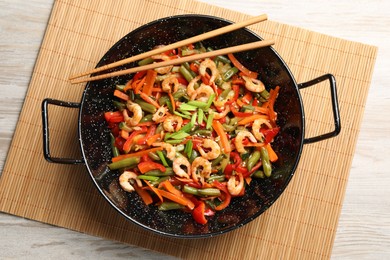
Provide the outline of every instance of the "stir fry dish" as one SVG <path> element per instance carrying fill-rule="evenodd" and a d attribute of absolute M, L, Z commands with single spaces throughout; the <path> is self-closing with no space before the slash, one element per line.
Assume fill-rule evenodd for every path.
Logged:
<path fill-rule="evenodd" d="M 233 54 L 229 54 L 183 64 L 138 72 L 124 85 L 117 85 L 113 95 L 113 103 L 117 109 L 107 111 L 104 115 L 110 129 L 113 157 L 109 165 L 110 170 L 119 170 L 119 185 L 127 192 L 136 192 L 145 204 L 163 211 L 170 210 L 183 210 L 189 213 L 198 224 L 205 224 L 218 211 L 225 209 L 235 197 L 243 196 L 253 178 L 266 178 L 272 175 L 273 163 L 279 159 L 272 146 L 272 142 L 280 129 L 276 123 L 277 115 L 273 108 L 279 91 L 279 85 L 268 91 L 259 79 L 257 73 L 248 69 L 239 62 Z M 139 65 L 173 59 L 208 51 L 201 43 L 196 43 L 141 60 Z"/>

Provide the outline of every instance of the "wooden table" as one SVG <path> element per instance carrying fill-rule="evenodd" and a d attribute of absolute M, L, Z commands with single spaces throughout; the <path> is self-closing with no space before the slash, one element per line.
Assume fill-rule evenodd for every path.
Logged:
<path fill-rule="evenodd" d="M 390 65 L 390 2 L 377 0 L 369 1 L 351 0 L 307 1 L 301 0 L 291 1 L 273 0 L 275 1 L 253 0 L 238 1 L 232 0 L 201 0 L 209 3 L 253 15 L 267 13 L 270 19 L 346 39 L 379 46 L 378 56 L 359 137 L 333 250 L 332 259 L 390 259 L 390 158 L 390 122 L 388 114 L 390 110 L 390 75 L 389 71 Z M 0 70 L 0 168 L 2 169 L 19 114 L 52 6 L 54 0 L 0 0 L 0 53 L 1 57 Z M 160 254 L 143 249 L 114 242 L 0 213 L 0 258 L 41 258 L 45 259 L 57 257 L 62 259 L 75 258 L 79 259 L 100 258 L 114 259 L 133 258 L 161 259 Z"/>

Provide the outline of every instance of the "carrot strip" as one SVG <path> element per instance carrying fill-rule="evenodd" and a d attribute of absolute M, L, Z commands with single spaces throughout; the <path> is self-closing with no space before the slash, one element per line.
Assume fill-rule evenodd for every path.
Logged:
<path fill-rule="evenodd" d="M 277 155 L 269 143 L 267 143 L 265 147 L 266 147 L 269 157 L 269 160 L 272 162 L 274 162 L 278 160 L 278 156 Z"/>
<path fill-rule="evenodd" d="M 148 143 L 146 144 L 150 146 L 155 142 L 161 137 L 161 134 L 156 134 L 151 136 L 147 139 L 146 143 Z"/>
<path fill-rule="evenodd" d="M 153 152 L 158 151 L 164 149 L 161 147 L 156 147 L 152 148 L 145 150 L 133 153 L 120 155 L 112 158 L 112 162 L 116 162 L 127 158 L 136 157 L 140 157 L 151 152 Z"/>
<path fill-rule="evenodd" d="M 245 75 L 252 78 L 256 78 L 258 77 L 258 73 L 251 71 L 244 66 L 236 59 L 234 55 L 230 53 L 228 56 L 231 61 L 236 68 L 237 68 Z"/>
<path fill-rule="evenodd" d="M 143 92 L 142 93 L 141 91 L 140 96 L 142 99 L 150 104 L 151 104 L 157 108 L 160 108 L 160 105 L 154 100 L 149 96 Z"/>
<path fill-rule="evenodd" d="M 169 192 L 173 194 L 178 196 L 182 196 L 183 195 L 182 192 L 177 189 L 173 186 L 169 180 L 167 180 L 163 181 L 160 185 L 162 186 L 160 187 L 163 187 Z"/>
<path fill-rule="evenodd" d="M 129 96 L 124 93 L 121 91 L 116 89 L 114 92 L 114 96 L 115 96 L 123 100 L 127 101 L 129 100 Z"/>
<path fill-rule="evenodd" d="M 183 196 L 184 197 L 178 196 L 177 196 L 167 191 L 163 190 L 159 190 L 157 191 L 161 194 L 160 195 L 172 201 L 182 205 L 186 206 L 191 209 L 193 209 L 195 206 L 193 202 Z"/>
<path fill-rule="evenodd" d="M 268 101 L 269 113 L 270 120 L 275 124 L 276 117 L 274 109 L 274 104 L 278 95 L 280 87 L 278 86 L 277 86 L 272 90 L 270 92 L 270 96 Z"/>
<path fill-rule="evenodd" d="M 133 88 L 133 80 L 129 80 L 126 84 L 123 90 L 125 92 L 128 90 Z"/>
<path fill-rule="evenodd" d="M 264 147 L 265 145 L 265 143 L 255 143 L 249 142 L 246 144 L 244 144 L 244 146 L 251 147 Z"/>
<path fill-rule="evenodd" d="M 175 101 L 173 96 L 169 91 L 168 95 L 171 102 L 173 111 L 175 111 L 176 106 Z"/>
<path fill-rule="evenodd" d="M 219 121 L 215 120 L 213 120 L 212 125 L 213 128 L 216 132 L 220 138 L 221 144 L 225 154 L 231 152 L 231 148 L 230 143 L 227 137 L 222 125 Z"/>
<path fill-rule="evenodd" d="M 133 186 L 135 190 L 142 199 L 146 205 L 150 205 L 149 204 L 153 203 L 153 200 L 150 194 L 145 190 L 141 188 L 136 185 Z"/>
<path fill-rule="evenodd" d="M 145 182 L 152 191 L 157 195 L 161 202 L 163 202 L 163 199 L 161 194 L 160 193 L 161 190 L 160 190 L 156 188 L 152 185 L 148 182 L 150 181 L 144 180 Z"/>
<path fill-rule="evenodd" d="M 144 93 L 148 96 L 150 96 L 152 93 L 152 89 L 157 76 L 157 72 L 154 70 L 148 70 L 146 74 L 146 78 L 145 83 L 143 89 L 143 93 Z"/>
<path fill-rule="evenodd" d="M 264 115 L 256 114 L 254 115 L 253 115 L 246 117 L 242 119 L 238 122 L 238 125 L 245 125 L 254 121 L 258 119 L 264 118 L 262 119 L 268 119 L 268 116 Z"/>

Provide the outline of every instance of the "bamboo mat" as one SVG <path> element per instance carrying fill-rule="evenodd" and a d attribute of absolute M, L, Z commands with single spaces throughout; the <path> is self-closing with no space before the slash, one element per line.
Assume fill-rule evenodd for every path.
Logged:
<path fill-rule="evenodd" d="M 197 240 L 181 240 L 155 235 L 131 224 L 118 214 L 100 195 L 92 183 L 84 166 L 50 164 L 43 159 L 42 148 L 41 103 L 45 97 L 80 102 L 83 86 L 70 84 L 66 79 L 70 75 L 92 68 L 109 47 L 131 30 L 157 18 L 186 13 L 210 14 L 236 21 L 247 19 L 247 15 L 190 0 L 137 0 L 127 1 L 57 0 L 54 5 L 16 130 L 0 181 L 0 211 L 102 237 L 140 246 L 182 258 L 195 259 L 276 259 L 314 259 L 330 257 L 360 125 L 369 88 L 377 51 L 375 47 L 335 38 L 273 21 L 269 21 L 249 27 L 264 38 L 274 38 L 276 42 L 275 48 L 288 64 L 298 82 L 303 82 L 326 73 L 334 74 L 337 81 L 342 123 L 342 132 L 338 137 L 325 141 L 304 146 L 302 157 L 293 180 L 278 201 L 260 217 L 238 230 L 213 238 Z M 77 140 L 77 110 L 51 108 L 49 118 L 51 129 L 51 148 L 54 156 L 80 156 Z M 325 83 L 302 91 L 306 116 L 306 138 L 332 130 L 333 122 L 331 114 L 329 86 Z"/>

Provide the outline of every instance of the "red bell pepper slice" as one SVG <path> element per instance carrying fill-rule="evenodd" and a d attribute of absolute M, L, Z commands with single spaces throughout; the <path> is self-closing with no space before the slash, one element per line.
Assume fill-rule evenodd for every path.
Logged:
<path fill-rule="evenodd" d="M 166 168 L 161 164 L 151 161 L 146 161 L 138 164 L 138 168 L 142 174 L 143 174 L 149 171 L 154 170 L 160 170 L 161 172 L 165 172 L 166 170 Z"/>
<path fill-rule="evenodd" d="M 224 174 L 228 176 L 232 175 L 232 171 L 236 169 L 242 162 L 242 160 L 239 154 L 235 152 L 231 152 L 230 155 L 230 159 L 231 157 L 234 163 L 233 164 L 229 164 L 225 167 Z"/>
<path fill-rule="evenodd" d="M 216 209 L 217 211 L 225 209 L 230 203 L 231 199 L 231 196 L 227 189 L 227 187 L 223 184 L 215 180 L 212 184 L 215 188 L 217 188 L 222 191 L 220 198 L 222 202 L 221 204 L 215 207 L 215 211 Z"/>
<path fill-rule="evenodd" d="M 233 114 L 237 117 L 247 117 L 253 115 L 253 113 L 239 112 L 232 104 L 230 107 Z"/>
<path fill-rule="evenodd" d="M 114 123 L 118 123 L 124 121 L 124 119 L 123 115 L 120 111 L 116 111 L 114 112 L 105 112 L 104 115 L 106 121 L 109 122 Z"/>
<path fill-rule="evenodd" d="M 273 142 L 272 141 L 277 134 L 279 133 L 280 129 L 279 127 L 273 127 L 275 128 L 265 129 L 261 129 L 261 131 L 263 134 L 265 138 L 264 142 L 267 143 Z"/>
<path fill-rule="evenodd" d="M 192 212 L 192 215 L 195 221 L 198 223 L 203 225 L 207 223 L 207 219 L 205 217 L 205 203 L 201 201 L 194 209 Z"/>
<path fill-rule="evenodd" d="M 244 66 L 235 58 L 233 54 L 229 53 L 228 56 L 231 61 L 235 67 L 239 69 L 242 73 L 249 77 L 253 78 L 257 78 L 258 77 L 258 73 L 251 71 Z"/>

